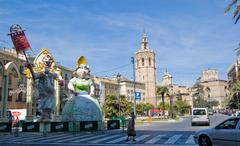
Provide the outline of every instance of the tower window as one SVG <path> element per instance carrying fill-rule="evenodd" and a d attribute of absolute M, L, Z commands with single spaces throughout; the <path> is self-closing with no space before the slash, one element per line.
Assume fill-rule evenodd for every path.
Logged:
<path fill-rule="evenodd" d="M 144 66 L 144 58 L 142 58 L 142 66 Z"/>
<path fill-rule="evenodd" d="M 151 58 L 149 56 L 149 66 L 151 66 Z"/>
<path fill-rule="evenodd" d="M 143 75 L 143 79 L 144 81 L 144 77 Z"/>

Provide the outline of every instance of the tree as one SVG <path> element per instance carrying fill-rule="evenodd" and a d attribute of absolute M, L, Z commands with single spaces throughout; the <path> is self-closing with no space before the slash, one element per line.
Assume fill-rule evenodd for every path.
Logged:
<path fill-rule="evenodd" d="M 164 97 L 165 95 L 169 95 L 169 91 L 167 87 L 165 86 L 159 86 L 161 87 L 157 87 L 157 91 L 156 92 L 157 96 L 160 96 L 161 94 L 162 100 L 162 113 L 164 117 L 165 115 L 165 106 Z"/>
<path fill-rule="evenodd" d="M 119 109 L 118 106 L 119 108 L 118 96 L 114 95 L 108 95 L 105 97 L 105 101 L 103 107 L 103 111 L 105 115 L 106 118 L 109 118 L 118 117 L 119 113 Z M 129 114 L 132 110 L 133 104 L 131 102 L 127 101 L 126 97 L 122 95 L 120 97 L 120 112 L 122 116 Z"/>
<path fill-rule="evenodd" d="M 193 106 L 196 107 L 206 107 L 206 103 L 203 98 L 204 98 L 204 93 L 203 86 L 202 85 L 198 83 L 196 86 L 196 90 L 193 94 L 192 97 L 193 95 Z"/>
<path fill-rule="evenodd" d="M 233 8 L 231 7 L 235 7 L 233 14 L 233 19 L 235 19 L 235 25 L 237 23 L 240 18 L 240 6 L 239 2 L 238 4 L 239 0 L 232 0 L 232 1 L 225 9 L 224 13 L 225 15 Z"/>
<path fill-rule="evenodd" d="M 240 95 L 239 96 L 240 92 L 240 81 L 238 80 L 233 84 L 232 85 L 229 89 L 230 93 L 230 99 L 228 105 L 229 108 L 239 108 L 240 110 L 240 104 L 239 100 L 240 101 L 239 97 Z"/>
<path fill-rule="evenodd" d="M 147 104 L 144 103 L 140 103 L 136 105 L 136 110 L 138 115 L 143 115 L 149 112 L 149 110 L 153 108 L 154 106 L 152 104 L 146 103 Z"/>
<path fill-rule="evenodd" d="M 188 113 L 189 113 L 189 109 L 192 107 L 184 100 L 185 101 L 181 100 L 179 100 L 175 102 L 174 108 L 176 112 L 180 115 L 182 115 Z"/>

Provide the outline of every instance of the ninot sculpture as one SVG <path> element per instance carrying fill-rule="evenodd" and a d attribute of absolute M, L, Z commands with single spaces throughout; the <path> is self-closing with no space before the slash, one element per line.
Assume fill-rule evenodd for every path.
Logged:
<path fill-rule="evenodd" d="M 69 89 L 73 94 L 69 97 L 67 102 L 66 102 L 62 112 L 62 120 L 65 121 L 97 121 L 100 125 L 102 122 L 102 113 L 98 100 L 97 100 L 93 97 L 94 93 L 94 89 L 93 82 L 90 75 L 90 69 L 88 64 L 87 66 L 87 59 L 83 56 L 81 56 L 78 60 L 76 69 L 73 74 L 73 78 L 69 81 L 68 86 Z"/>

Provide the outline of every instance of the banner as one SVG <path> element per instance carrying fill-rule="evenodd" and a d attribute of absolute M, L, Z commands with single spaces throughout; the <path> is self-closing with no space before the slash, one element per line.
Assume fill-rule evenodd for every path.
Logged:
<path fill-rule="evenodd" d="M 68 132 L 68 122 L 51 122 L 51 132 Z"/>
<path fill-rule="evenodd" d="M 89 131 L 98 130 L 98 121 L 80 121 L 80 131 Z"/>
<path fill-rule="evenodd" d="M 22 131 L 25 132 L 39 132 L 39 122 L 24 122 L 26 123 L 22 123 Z"/>
<path fill-rule="evenodd" d="M 25 35 L 24 31 L 17 31 L 19 32 L 11 33 L 11 38 L 15 48 L 16 48 L 17 53 L 31 49 L 30 45 Z"/>
<path fill-rule="evenodd" d="M 2 122 L 0 124 L 0 132 L 11 132 L 12 128 L 12 123 Z"/>
<path fill-rule="evenodd" d="M 108 130 L 115 129 L 120 129 L 120 120 L 110 120 L 108 121 L 107 122 L 107 126 Z"/>

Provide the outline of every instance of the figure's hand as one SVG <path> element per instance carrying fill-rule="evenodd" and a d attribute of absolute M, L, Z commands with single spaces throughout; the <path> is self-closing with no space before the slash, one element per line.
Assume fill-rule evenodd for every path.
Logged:
<path fill-rule="evenodd" d="M 62 86 L 64 85 L 64 81 L 62 80 L 58 80 L 59 85 Z"/>

